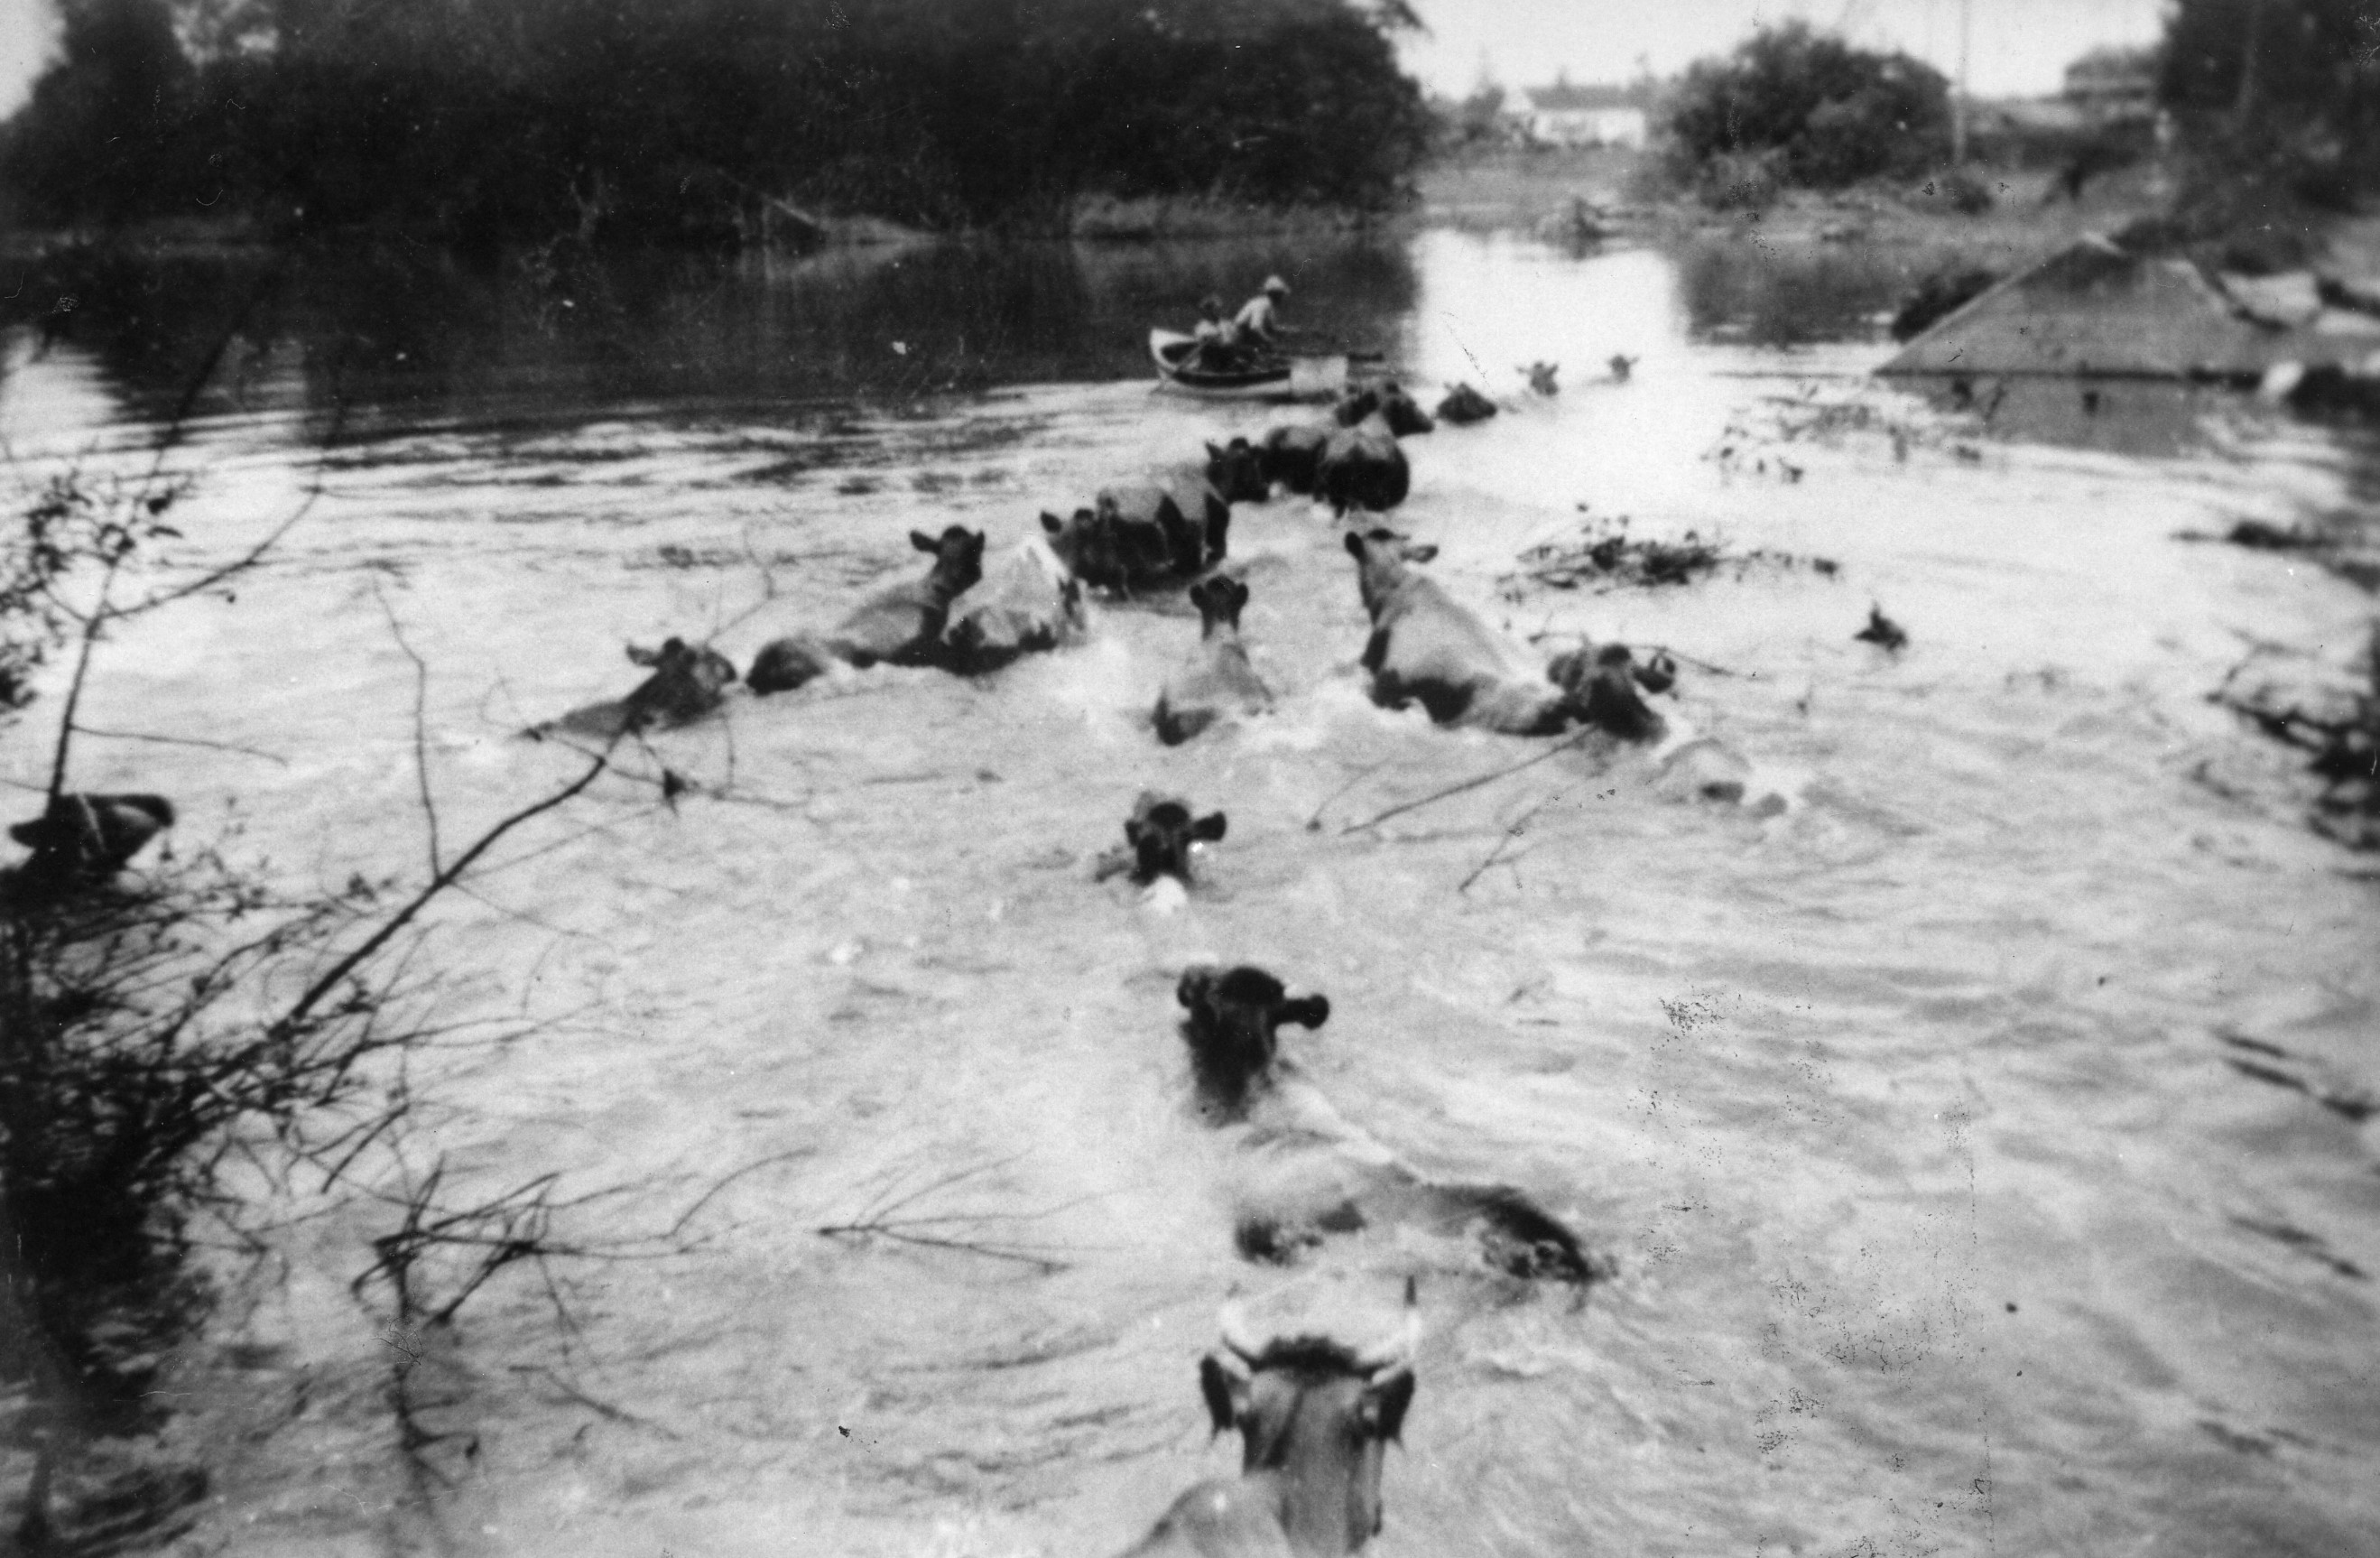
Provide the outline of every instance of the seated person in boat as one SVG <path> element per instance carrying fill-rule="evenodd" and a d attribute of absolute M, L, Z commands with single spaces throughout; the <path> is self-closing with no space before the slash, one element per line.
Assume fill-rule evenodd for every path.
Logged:
<path fill-rule="evenodd" d="M 1242 366 L 1242 355 L 1235 347 L 1233 327 L 1222 319 L 1220 298 L 1209 293 L 1199 304 L 1200 317 L 1193 331 L 1196 345 L 1189 359 L 1188 366 L 1208 371 L 1230 371 Z"/>

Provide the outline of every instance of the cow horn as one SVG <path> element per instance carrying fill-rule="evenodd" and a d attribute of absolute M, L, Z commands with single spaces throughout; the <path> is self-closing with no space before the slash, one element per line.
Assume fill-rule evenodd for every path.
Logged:
<path fill-rule="evenodd" d="M 1394 1333 L 1358 1354 L 1357 1365 L 1367 1372 L 1375 1372 L 1399 1365 L 1409 1365 L 1417 1353 L 1422 1335 L 1422 1323 L 1418 1309 L 1416 1284 L 1408 1276 L 1403 1321 Z"/>
<path fill-rule="evenodd" d="M 1239 1300 L 1231 1298 L 1222 1305 L 1219 1317 L 1219 1328 L 1223 1345 L 1246 1363 L 1254 1365 L 1261 1356 L 1263 1348 L 1252 1341 L 1244 1309 Z"/>

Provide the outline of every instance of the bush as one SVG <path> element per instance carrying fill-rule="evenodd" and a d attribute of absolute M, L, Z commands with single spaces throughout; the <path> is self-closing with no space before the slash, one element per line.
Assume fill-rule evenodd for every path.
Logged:
<path fill-rule="evenodd" d="M 1990 211 L 1995 203 L 1995 197 L 1989 181 L 1963 169 L 1953 169 L 1933 181 L 1933 189 L 1959 214 L 1976 215 Z"/>
<path fill-rule="evenodd" d="M 1902 54 L 1882 55 L 1852 48 L 1841 39 L 1794 22 L 1760 30 L 1730 57 L 1697 62 L 1682 83 L 1667 119 L 1673 174 L 1697 186 L 1718 158 L 1774 154 L 1767 167 L 1783 182 L 1829 189 L 1879 176 L 1909 176 L 1943 160 L 1950 145 L 1949 85 L 1937 71 Z"/>

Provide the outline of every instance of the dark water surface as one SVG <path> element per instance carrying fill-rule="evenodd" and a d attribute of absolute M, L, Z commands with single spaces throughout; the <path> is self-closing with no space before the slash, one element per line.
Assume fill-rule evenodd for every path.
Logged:
<path fill-rule="evenodd" d="M 1247 640 L 1277 710 L 1165 749 L 1148 712 L 1197 627 L 1179 600 L 1098 603 L 1088 643 L 977 682 L 905 669 L 851 674 L 672 735 L 502 858 L 423 949 L 454 1019 L 532 1017 L 527 1037 L 421 1059 L 410 1163 L 444 1159 L 456 1195 L 562 1173 L 580 1238 L 659 1238 L 726 1175 L 660 1259 L 567 1262 L 492 1283 L 422 1366 L 443 1542 L 456 1552 L 1026 1554 L 1114 1552 L 1237 1448 L 1209 1442 L 1195 1369 L 1222 1297 L 1382 1313 L 1415 1275 L 1429 1331 L 1377 1553 L 2380 1553 L 2380 1053 L 2374 881 L 2304 825 L 2309 777 L 2205 697 L 2253 644 L 2310 676 L 2349 675 L 2372 603 L 2302 558 L 2176 540 L 2369 509 L 2368 451 L 2204 393 L 2012 391 L 1879 383 L 1876 277 L 1739 286 L 1665 257 L 1434 233 L 1383 245 L 940 250 L 493 286 L 438 272 L 310 273 L 254 314 L 182 451 L 192 544 L 228 553 L 322 493 L 239 597 L 157 614 L 105 648 L 88 718 L 271 752 L 93 744 L 83 782 L 173 793 L 194 843 L 223 832 L 298 883 L 421 869 L 409 639 L 429 666 L 424 741 L 449 840 L 541 794 L 574 765 L 511 731 L 632 685 L 623 640 L 705 634 L 736 660 L 918 566 L 906 532 L 963 522 L 1012 547 L 1048 508 L 1283 415 L 1150 393 L 1144 331 L 1282 270 L 1295 319 L 1383 350 L 1419 385 L 1468 377 L 1507 402 L 1493 422 L 1418 438 L 1402 527 L 1442 548 L 1432 572 L 1528 653 L 1613 637 L 1687 656 L 1670 720 L 1742 755 L 1757 811 L 1680 797 L 1656 754 L 1581 749 L 1368 828 L 1357 824 L 1540 749 L 1373 708 L 1356 663 L 1368 627 L 1329 516 L 1289 499 L 1234 512 Z M 1585 1295 L 1491 1271 L 1465 1239 L 1383 1224 L 1331 1240 L 1286 1270 L 1239 1257 L 1236 1218 L 1327 1202 L 1362 1165 L 1344 1140 L 1208 1129 L 1190 1105 L 1173 981 L 1194 960 L 1256 960 L 1333 1008 L 1283 1052 L 1346 1129 L 1436 1177 L 1515 1185 L 1618 1260 L 1619 1278 Z M 345 1292 L 388 1210 L 345 1203 L 288 1240 L 286 1291 L 241 1321 L 291 1361 L 242 1378 L 312 1404 L 225 1473 L 201 1539 L 239 1552 L 369 1552 L 398 1517 L 359 1452 L 385 1431 L 385 1343 Z M 201 347 L 96 305 L 49 342 L 9 338 L 0 418 L 21 475 L 141 444 Z M 1145 785 L 1230 813 L 1200 888 L 1177 907 L 1091 875 Z M 1625 525 L 1630 536 L 1718 542 L 1725 566 L 1684 587 L 1561 589 L 1518 560 Z M 155 320 L 198 319 L 235 289 L 161 275 Z M 1792 347 L 1751 321 L 1798 288 L 1826 302 Z M 837 1234 L 903 1199 L 906 1228 L 972 1250 Z M 1897 657 L 1852 639 L 1876 603 L 1911 632 Z M 1559 359 L 1563 394 L 1525 398 L 1516 366 Z M 37 784 L 40 755 L 19 742 L 0 776 Z M 664 803 L 661 766 L 703 787 Z"/>

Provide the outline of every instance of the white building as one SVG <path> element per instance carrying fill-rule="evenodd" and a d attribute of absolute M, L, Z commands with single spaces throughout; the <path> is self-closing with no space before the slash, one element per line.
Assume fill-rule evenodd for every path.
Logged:
<path fill-rule="evenodd" d="M 1616 146 L 1641 149 L 1645 145 L 1649 120 L 1640 91 L 1633 88 L 1600 85 L 1574 86 L 1564 80 L 1548 87 L 1524 90 L 1527 107 L 1523 116 L 1525 135 L 1533 141 L 1565 147 Z"/>

